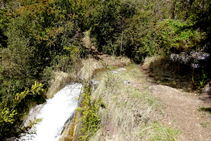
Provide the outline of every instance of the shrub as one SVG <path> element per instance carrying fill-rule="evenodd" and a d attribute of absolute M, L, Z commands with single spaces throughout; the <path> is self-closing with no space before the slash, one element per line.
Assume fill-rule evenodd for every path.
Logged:
<path fill-rule="evenodd" d="M 76 110 L 81 111 L 82 115 L 82 126 L 83 126 L 80 130 L 80 135 L 81 133 L 80 140 L 88 140 L 90 136 L 94 134 L 97 130 L 99 127 L 100 118 L 99 118 L 98 114 L 99 106 L 102 105 L 106 106 L 105 105 L 102 101 L 101 98 L 97 99 L 96 101 L 92 101 L 91 96 L 92 88 L 86 85 L 85 83 L 85 86 L 83 90 L 82 99 L 81 106 Z"/>

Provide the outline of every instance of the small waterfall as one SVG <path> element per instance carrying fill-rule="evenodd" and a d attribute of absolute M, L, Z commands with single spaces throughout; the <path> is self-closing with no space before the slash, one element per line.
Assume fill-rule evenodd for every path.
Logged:
<path fill-rule="evenodd" d="M 22 136 L 19 140 L 32 141 L 58 141 L 60 137 L 62 131 L 64 127 L 66 121 L 72 116 L 73 116 L 75 110 L 78 106 L 78 98 L 81 92 L 82 84 L 78 83 L 74 83 L 76 84 L 68 85 L 55 94 L 53 98 L 52 99 L 48 99 L 46 103 L 42 105 L 38 105 L 33 108 L 32 108 L 26 121 L 27 122 L 33 118 L 38 119 L 42 119 L 42 121 L 34 126 L 29 132 L 31 132 L 30 134 L 26 134 Z M 33 112 L 37 109 L 39 109 L 35 112 Z M 36 133 L 33 132 L 36 131 Z"/>
<path fill-rule="evenodd" d="M 66 121 L 72 117 L 79 103 L 77 98 L 79 98 L 81 92 L 82 84 L 78 83 L 68 85 L 55 94 L 53 98 L 47 100 L 47 102 L 43 104 L 37 105 L 31 109 L 27 118 L 24 123 L 25 128 L 27 126 L 36 119 L 42 119 L 42 121 L 37 124 L 36 124 L 30 129 L 28 134 L 22 134 L 20 138 L 15 140 L 20 141 L 57 141 L 61 138 L 61 134 L 64 128 Z M 102 77 L 104 73 L 109 71 L 107 70 L 103 70 L 97 74 L 92 81 L 93 85 L 93 89 L 92 90 L 94 91 Z M 127 67 L 129 68 L 120 68 L 111 70 L 112 73 L 121 73 L 127 70 L 127 69 L 134 68 L 130 66 Z"/>

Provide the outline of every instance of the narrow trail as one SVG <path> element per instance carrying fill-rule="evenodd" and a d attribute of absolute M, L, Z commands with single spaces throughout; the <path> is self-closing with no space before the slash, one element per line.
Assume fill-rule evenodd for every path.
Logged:
<path fill-rule="evenodd" d="M 160 109 L 155 112 L 151 112 L 148 116 L 152 119 L 156 120 L 161 123 L 165 126 L 172 127 L 179 130 L 181 133 L 177 139 L 177 140 L 182 141 L 211 141 L 211 103 L 206 103 L 200 99 L 199 101 L 199 96 L 195 93 L 184 92 L 183 90 L 178 89 L 167 86 L 155 84 L 152 78 L 147 76 L 146 69 L 143 69 L 143 66 L 137 66 L 141 71 L 144 75 L 144 77 L 136 80 L 138 82 L 130 82 L 139 85 L 131 85 L 134 89 L 138 89 L 141 91 L 145 89 L 149 90 L 150 94 L 156 97 L 161 100 L 165 108 Z M 121 61 L 119 61 L 115 58 L 109 55 L 99 53 L 95 47 L 93 46 L 89 37 L 88 32 L 85 32 L 85 36 L 83 40 L 85 46 L 91 53 L 93 57 L 97 60 L 103 60 L 106 64 L 111 65 L 120 66 L 124 66 Z M 107 137 L 103 137 L 103 140 L 108 140 Z"/>
<path fill-rule="evenodd" d="M 179 139 L 181 140 L 188 141 L 200 140 L 201 141 L 210 141 L 211 139 L 210 132 L 211 128 L 210 124 L 210 117 L 211 117 L 208 113 L 202 112 L 199 111 L 200 107 L 204 107 L 206 105 L 202 101 L 198 100 L 196 96 L 194 96 L 189 93 L 185 93 L 181 91 L 167 86 L 160 85 L 156 85 L 154 86 L 150 86 L 149 89 L 152 94 L 157 97 L 160 98 L 165 105 L 166 107 L 164 110 L 164 114 L 163 118 L 160 119 L 161 122 L 172 127 L 179 129 L 182 133 Z"/>
<path fill-rule="evenodd" d="M 151 94 L 156 97 L 158 98 L 164 103 L 165 107 L 162 112 L 164 116 L 156 117 L 160 115 L 152 112 L 150 116 L 154 116 L 158 119 L 159 119 L 158 122 L 160 122 L 167 126 L 172 127 L 181 131 L 181 133 L 179 137 L 178 138 L 179 141 L 210 141 L 211 139 L 211 133 L 210 135 L 211 127 L 211 115 L 209 110 L 211 106 L 211 103 L 207 103 L 203 102 L 205 101 L 199 100 L 199 96 L 195 93 L 191 93 L 185 92 L 181 90 L 162 85 L 158 85 L 145 81 L 149 87 L 148 88 Z M 147 78 L 148 80 L 152 78 Z M 143 69 L 141 69 L 142 71 L 143 73 Z"/>

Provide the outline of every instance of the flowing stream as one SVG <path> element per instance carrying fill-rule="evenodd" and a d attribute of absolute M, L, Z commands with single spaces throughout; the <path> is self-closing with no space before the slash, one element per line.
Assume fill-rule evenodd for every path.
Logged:
<path fill-rule="evenodd" d="M 58 92 L 56 93 L 52 99 L 48 99 L 46 103 L 44 104 L 38 105 L 31 109 L 28 117 L 25 123 L 32 121 L 35 119 L 43 119 L 37 124 L 35 124 L 33 128 L 29 131 L 30 133 L 23 136 L 18 140 L 39 141 L 58 141 L 66 121 L 72 116 L 78 106 L 78 98 L 81 92 L 82 84 L 78 83 L 74 84 L 68 85 L 66 86 Z"/>
<path fill-rule="evenodd" d="M 82 85 L 83 84 L 77 83 L 73 83 L 75 84 L 68 85 L 66 86 L 55 94 L 53 98 L 47 100 L 47 102 L 36 106 L 31 109 L 27 118 L 24 124 L 25 127 L 35 120 L 42 120 L 36 124 L 30 129 L 28 134 L 23 134 L 20 139 L 17 140 L 20 141 L 59 141 L 62 131 L 67 120 L 71 118 L 74 114 L 75 110 L 78 106 L 78 99 L 82 90 L 81 91 Z M 94 75 L 94 79 L 92 81 L 94 86 L 93 87 L 93 91 L 95 87 L 99 82 L 105 73 L 109 71 L 116 74 L 121 73 L 135 67 L 137 65 L 130 65 L 123 68 L 114 68 L 110 70 L 104 70 L 98 71 L 96 75 Z"/>

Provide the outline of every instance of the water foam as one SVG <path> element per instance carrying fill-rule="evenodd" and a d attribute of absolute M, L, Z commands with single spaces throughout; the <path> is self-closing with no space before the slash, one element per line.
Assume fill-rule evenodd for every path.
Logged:
<path fill-rule="evenodd" d="M 48 99 L 46 103 L 42 108 L 36 115 L 36 119 L 43 119 L 40 123 L 35 125 L 36 134 L 28 134 L 24 136 L 22 136 L 20 140 L 45 141 L 58 141 L 60 137 L 62 131 L 64 127 L 66 121 L 73 115 L 75 110 L 78 106 L 78 102 L 77 98 L 78 98 L 81 92 L 82 84 L 78 83 L 74 83 L 76 84 L 68 85 L 55 94 L 53 98 L 52 99 Z"/>

